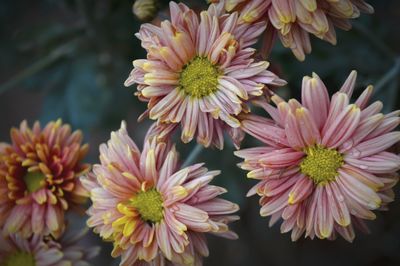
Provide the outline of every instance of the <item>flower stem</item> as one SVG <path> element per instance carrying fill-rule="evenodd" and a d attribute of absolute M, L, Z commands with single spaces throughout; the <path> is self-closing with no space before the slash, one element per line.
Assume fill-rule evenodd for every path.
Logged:
<path fill-rule="evenodd" d="M 354 29 L 360 33 L 364 38 L 368 40 L 371 45 L 373 46 L 388 58 L 392 60 L 395 59 L 395 54 L 392 49 L 388 46 L 379 38 L 377 38 L 376 34 L 374 34 L 366 27 L 362 24 L 354 21 L 353 25 Z"/>
<path fill-rule="evenodd" d="M 394 78 L 398 76 L 398 74 L 400 71 L 400 58 L 399 56 L 396 60 L 395 58 L 395 62 L 391 69 L 380 79 L 376 83 L 374 93 L 377 94 Z"/>
<path fill-rule="evenodd" d="M 61 58 L 65 56 L 70 55 L 75 48 L 76 47 L 77 39 L 73 39 L 73 40 L 65 44 L 54 50 L 46 56 L 43 57 L 38 61 L 34 63 L 30 66 L 23 70 L 8 81 L 0 85 L 0 95 L 18 84 L 28 78 L 36 74 L 42 70 L 49 66 Z"/>
<path fill-rule="evenodd" d="M 204 148 L 201 144 L 197 144 L 194 149 L 190 152 L 188 156 L 184 162 L 182 166 L 182 168 L 186 167 L 192 164 L 201 153 L 202 152 Z"/>

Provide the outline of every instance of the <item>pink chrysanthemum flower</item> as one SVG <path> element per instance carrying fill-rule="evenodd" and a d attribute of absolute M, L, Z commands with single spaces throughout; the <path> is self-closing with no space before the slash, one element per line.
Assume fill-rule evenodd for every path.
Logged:
<path fill-rule="evenodd" d="M 281 232 L 292 231 L 292 241 L 297 240 L 305 231 L 305 236 L 334 239 L 337 233 L 350 242 L 355 238 L 354 225 L 362 229 L 367 229 L 363 220 L 372 220 L 376 218 L 372 210 L 386 209 L 388 203 L 394 199 L 392 188 L 398 180 L 396 171 L 400 169 L 400 157 L 387 149 L 400 140 L 400 131 L 391 132 L 400 124 L 399 111 L 384 115 L 380 112 L 383 103 L 379 102 L 367 105 L 372 92 L 372 85 L 366 89 L 354 104 L 348 104 L 355 84 L 356 73 L 354 70 L 339 92 L 335 93 L 330 101 L 326 87 L 316 74 L 311 77 L 304 77 L 302 89 L 302 104 L 292 98 L 288 103 L 273 95 L 272 100 L 277 104 L 277 108 L 265 103 L 259 103 L 271 116 L 273 120 L 253 115 L 247 115 L 242 122 L 244 130 L 268 146 L 240 150 L 235 154 L 245 160 L 240 167 L 250 171 L 247 176 L 261 181 L 249 191 L 248 195 L 261 195 L 260 203 L 262 207 L 260 212 L 262 216 L 271 216 L 271 225 L 282 217 Z"/>
<path fill-rule="evenodd" d="M 122 256 L 121 265 L 153 265 L 158 261 L 166 262 L 171 261 L 176 264 L 201 264 L 201 257 L 209 255 L 204 233 L 211 233 L 228 238 L 235 239 L 237 235 L 229 230 L 228 223 L 237 219 L 237 216 L 230 215 L 238 210 L 238 205 L 216 197 L 227 191 L 220 187 L 209 185 L 209 183 L 220 171 L 208 171 L 201 163 L 178 170 L 178 155 L 172 144 L 156 140 L 156 138 L 146 139 L 142 153 L 128 135 L 124 121 L 119 131 L 113 132 L 108 143 L 100 145 L 100 156 L 101 164 L 94 165 L 92 173 L 82 179 L 82 183 L 90 192 L 93 205 L 88 211 L 89 216 L 88 225 L 104 239 L 114 242 L 113 257 Z"/>
<path fill-rule="evenodd" d="M 291 49 L 296 57 L 301 61 L 305 59 L 305 54 L 311 52 L 310 34 L 336 45 L 336 38 L 335 27 L 345 30 L 351 29 L 351 24 L 349 20 L 359 17 L 361 12 L 369 14 L 374 12 L 374 8 L 362 0 L 342 0 L 338 1 L 322 0 L 221 0 L 220 3 L 228 12 L 237 11 L 240 13 L 239 20 L 242 23 L 253 23 L 267 18 L 270 23 L 268 34 L 265 38 L 268 46 L 273 39 L 273 35 L 277 34 L 284 46 Z"/>
<path fill-rule="evenodd" d="M 88 145 L 81 146 L 82 136 L 81 132 L 77 131 L 71 134 L 71 129 L 69 125 L 62 125 L 61 120 L 49 123 L 43 130 L 37 121 L 32 129 L 28 127 L 27 122 L 22 122 L 19 129 L 13 128 L 11 132 L 12 144 L 0 143 L 0 224 L 5 234 L 20 233 L 24 237 L 29 237 L 32 233 L 39 234 L 52 234 L 57 237 L 64 229 L 64 212 L 68 209 L 82 203 L 88 195 L 82 186 L 78 177 L 89 169 L 89 165 L 81 163 L 88 149 Z"/>
<path fill-rule="evenodd" d="M 183 4 L 170 3 L 171 21 L 163 21 L 160 27 L 149 24 L 143 24 L 137 36 L 142 42 L 142 46 L 147 50 L 147 58 L 133 61 L 134 68 L 124 85 L 129 86 L 136 83 L 138 90 L 137 94 L 140 99 L 148 102 L 148 110 L 144 113 L 152 119 L 164 123 L 180 124 L 182 129 L 181 140 L 186 143 L 190 141 L 197 135 L 197 141 L 207 147 L 211 145 L 223 149 L 223 130 L 230 127 L 231 137 L 240 136 L 235 130 L 239 130 L 240 122 L 236 116 L 241 112 L 248 109 L 244 102 L 250 97 L 262 95 L 269 85 L 281 86 L 286 83 L 267 69 L 269 63 L 265 61 L 255 61 L 253 57 L 255 49 L 248 47 L 256 42 L 257 38 L 265 29 L 266 22 L 238 25 L 238 13 L 220 15 L 221 11 L 212 4 L 207 11 L 202 11 L 199 18 L 194 11 Z M 241 139 L 234 139 L 235 143 L 239 143 Z"/>
<path fill-rule="evenodd" d="M 73 266 L 77 266 L 90 265 L 89 260 L 96 256 L 100 249 L 97 247 L 84 248 L 77 243 L 80 238 L 88 231 L 86 230 L 78 234 L 64 236 L 59 240 L 55 240 L 50 237 L 35 234 L 27 239 L 18 234 L 12 234 L 6 237 L 1 236 L 0 245 L 0 265 L 9 266 L 64 266 L 68 265 Z"/>

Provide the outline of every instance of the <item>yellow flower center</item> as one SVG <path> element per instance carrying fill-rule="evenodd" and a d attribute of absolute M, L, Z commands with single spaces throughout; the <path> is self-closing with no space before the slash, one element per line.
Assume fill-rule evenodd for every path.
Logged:
<path fill-rule="evenodd" d="M 7 257 L 2 263 L 0 263 L 1 266 L 35 266 L 36 264 L 34 256 L 32 254 L 25 252 L 16 252 Z"/>
<path fill-rule="evenodd" d="M 217 67 L 210 62 L 207 58 L 203 57 L 196 57 L 185 65 L 180 75 L 179 86 L 186 94 L 196 98 L 201 98 L 217 91 L 218 79 L 220 72 Z"/>
<path fill-rule="evenodd" d="M 46 176 L 41 172 L 37 171 L 35 172 L 27 172 L 23 178 L 23 179 L 28 191 L 31 193 L 36 191 L 45 186 L 45 182 Z"/>
<path fill-rule="evenodd" d="M 154 188 L 149 190 L 140 192 L 131 200 L 131 204 L 139 213 L 144 221 L 149 222 L 155 223 L 160 222 L 163 218 L 163 200 L 161 194 Z"/>
<path fill-rule="evenodd" d="M 337 169 L 342 166 L 344 161 L 342 155 L 338 151 L 334 149 L 330 149 L 319 146 L 314 146 L 306 148 L 305 152 L 307 156 L 303 160 L 300 165 L 301 172 L 306 175 L 317 184 L 325 184 L 331 181 L 335 180 L 338 174 Z"/>

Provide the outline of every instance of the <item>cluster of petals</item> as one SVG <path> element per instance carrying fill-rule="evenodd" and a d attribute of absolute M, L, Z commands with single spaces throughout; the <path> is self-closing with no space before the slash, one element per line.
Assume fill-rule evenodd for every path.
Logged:
<path fill-rule="evenodd" d="M 389 202 L 393 201 L 394 195 L 392 188 L 398 180 L 397 172 L 400 168 L 400 157 L 388 149 L 400 140 L 400 131 L 392 131 L 400 124 L 399 111 L 395 111 L 385 115 L 381 113 L 382 103 L 378 101 L 368 105 L 373 88 L 368 85 L 353 105 L 349 103 L 355 85 L 356 73 L 354 70 L 339 91 L 330 99 L 326 87 L 316 74 L 311 77 L 304 77 L 302 87 L 302 103 L 292 99 L 287 102 L 276 96 L 271 97 L 277 107 L 266 103 L 258 102 L 269 114 L 273 119 L 252 115 L 245 115 L 242 125 L 245 131 L 265 144 L 264 146 L 237 151 L 236 155 L 244 159 L 239 167 L 249 171 L 248 176 L 260 181 L 249 191 L 248 195 L 260 194 L 261 216 L 271 216 L 270 224 L 273 224 L 282 218 L 281 231 L 286 232 L 292 231 L 291 235 L 293 242 L 304 234 L 310 238 L 333 239 L 339 234 L 348 241 L 352 241 L 355 236 L 354 227 L 367 231 L 364 220 L 372 220 L 376 217 L 373 210 L 386 210 Z M 302 167 L 310 149 L 322 149 L 342 158 L 335 177 L 324 182 L 316 182 Z M 314 166 L 313 173 L 322 173 L 326 170 L 322 164 Z M 316 158 L 316 162 L 321 162 L 321 158 Z"/>
<path fill-rule="evenodd" d="M 99 252 L 99 248 L 97 247 L 84 248 L 77 242 L 86 234 L 87 230 L 82 231 L 77 233 L 68 231 L 61 239 L 57 240 L 52 239 L 51 237 L 35 234 L 28 238 L 24 238 L 19 234 L 12 234 L 8 236 L 0 236 L 0 265 L 40 266 L 89 266 L 89 260 L 96 256 Z"/>
<path fill-rule="evenodd" d="M 181 140 L 186 143 L 196 138 L 197 142 L 207 147 L 214 146 L 223 149 L 223 134 L 226 129 L 236 144 L 240 142 L 240 122 L 237 118 L 238 114 L 248 109 L 246 103 L 250 98 L 263 95 L 268 89 L 267 85 L 281 86 L 286 83 L 268 70 L 269 63 L 265 61 L 256 61 L 254 57 L 255 49 L 250 48 L 266 28 L 266 22 L 261 21 L 253 24 L 239 24 L 239 13 L 226 14 L 218 5 L 211 4 L 207 11 L 200 12 L 200 16 L 183 4 L 177 4 L 171 1 L 170 5 L 171 21 L 163 21 L 160 27 L 149 24 L 143 24 L 136 36 L 141 40 L 143 48 L 147 51 L 147 59 L 140 59 L 133 62 L 134 68 L 125 83 L 126 87 L 137 83 L 137 94 L 139 99 L 148 102 L 148 109 L 144 114 L 157 121 L 166 124 L 170 127 L 180 125 L 182 129 Z M 183 72 L 192 66 L 190 75 L 194 91 L 187 90 Z M 204 67 L 192 67 L 198 63 L 206 64 L 213 75 L 208 75 Z"/>
<path fill-rule="evenodd" d="M 267 19 L 269 23 L 268 29 L 265 35 L 265 45 L 269 47 L 272 45 L 275 36 L 278 35 L 281 41 L 284 46 L 291 49 L 296 57 L 300 60 L 304 60 L 306 54 L 311 52 L 310 34 L 336 45 L 336 38 L 335 27 L 345 30 L 351 29 L 351 24 L 349 20 L 359 17 L 361 12 L 369 14 L 374 12 L 374 8 L 362 0 L 339 0 L 335 1 L 327 0 L 221 0 L 219 5 L 223 5 L 226 11 L 231 12 L 236 10 L 240 12 L 240 22 L 245 23 L 252 23 Z"/>
<path fill-rule="evenodd" d="M 0 143 L 0 225 L 4 234 L 20 233 L 22 237 L 28 237 L 33 234 L 51 234 L 58 237 L 64 229 L 64 212 L 71 207 L 75 207 L 82 203 L 88 196 L 78 177 L 89 169 L 89 165 L 81 163 L 88 149 L 87 145 L 81 145 L 82 135 L 79 130 L 72 133 L 69 125 L 62 125 L 61 119 L 57 121 L 48 123 L 43 130 L 37 121 L 32 128 L 29 128 L 26 121 L 22 122 L 19 129 L 15 128 L 11 129 L 11 144 L 5 143 Z"/>
<path fill-rule="evenodd" d="M 230 215 L 238 210 L 238 206 L 217 196 L 226 192 L 223 188 L 208 184 L 220 171 L 209 171 L 200 163 L 178 170 L 178 155 L 173 145 L 168 141 L 159 141 L 155 138 L 146 138 L 141 152 L 127 133 L 124 121 L 119 130 L 111 133 L 111 138 L 107 144 L 100 145 L 100 164 L 94 165 L 92 172 L 82 179 L 82 183 L 90 192 L 90 196 L 93 204 L 88 211 L 89 218 L 88 225 L 105 240 L 113 241 L 114 247 L 112 257 L 121 256 L 121 265 L 162 265 L 166 263 L 200 265 L 203 257 L 209 254 L 204 233 L 210 233 L 230 239 L 236 239 L 236 234 L 229 230 L 228 223 L 239 218 L 234 215 Z M 140 195 L 147 195 L 140 208 L 134 203 L 139 201 Z M 158 195 L 158 202 L 154 200 L 154 195 Z"/>

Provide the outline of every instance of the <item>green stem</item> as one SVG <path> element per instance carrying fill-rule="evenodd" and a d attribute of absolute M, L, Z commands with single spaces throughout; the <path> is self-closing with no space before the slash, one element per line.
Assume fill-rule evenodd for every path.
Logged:
<path fill-rule="evenodd" d="M 201 153 L 202 152 L 204 148 L 201 144 L 197 144 L 194 149 L 190 152 L 187 158 L 184 162 L 182 166 L 182 168 L 186 167 L 192 164 Z"/>
<path fill-rule="evenodd" d="M 28 78 L 34 75 L 47 67 L 52 64 L 59 59 L 71 53 L 76 44 L 77 39 L 75 39 L 61 46 L 54 50 L 50 53 L 17 74 L 6 82 L 0 86 L 0 95 L 18 84 Z"/>
<path fill-rule="evenodd" d="M 395 58 L 395 62 L 391 69 L 379 80 L 378 81 L 374 87 L 374 93 L 377 94 L 389 83 L 392 79 L 397 77 L 399 72 L 400 72 L 400 58 L 399 56 L 396 60 Z"/>
<path fill-rule="evenodd" d="M 353 26 L 356 31 L 357 31 L 368 40 L 371 45 L 372 45 L 389 59 L 392 60 L 396 57 L 396 55 L 390 47 L 388 46 L 379 38 L 366 27 L 362 24 L 354 21 Z"/>

